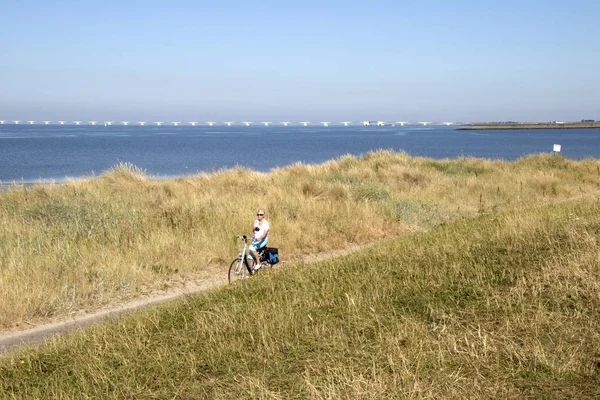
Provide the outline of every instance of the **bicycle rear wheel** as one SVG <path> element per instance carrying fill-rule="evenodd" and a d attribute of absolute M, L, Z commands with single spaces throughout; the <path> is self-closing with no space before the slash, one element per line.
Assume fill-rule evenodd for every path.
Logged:
<path fill-rule="evenodd" d="M 231 264 L 229 268 L 228 277 L 230 283 L 238 280 L 248 278 L 249 274 L 248 270 L 242 258 L 238 257 L 238 258 L 234 259 Z"/>

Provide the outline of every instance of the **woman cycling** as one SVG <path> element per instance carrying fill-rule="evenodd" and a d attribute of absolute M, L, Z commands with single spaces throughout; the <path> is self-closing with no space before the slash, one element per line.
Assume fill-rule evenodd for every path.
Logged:
<path fill-rule="evenodd" d="M 260 260 L 257 251 L 261 249 L 267 245 L 268 241 L 268 237 L 270 226 L 268 222 L 265 218 L 265 213 L 263 209 L 259 209 L 257 212 L 257 218 L 254 222 L 253 227 L 254 234 L 252 243 L 249 248 L 251 254 L 255 261 L 253 267 L 255 270 L 259 268 L 260 264 Z"/>

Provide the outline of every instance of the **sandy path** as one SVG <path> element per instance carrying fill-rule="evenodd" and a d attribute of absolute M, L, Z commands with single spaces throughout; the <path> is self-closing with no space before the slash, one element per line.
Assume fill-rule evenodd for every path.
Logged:
<path fill-rule="evenodd" d="M 6 352 L 28 344 L 44 342 L 50 340 L 55 336 L 69 332 L 79 328 L 82 329 L 94 324 L 101 323 L 107 320 L 116 318 L 120 315 L 140 310 L 175 299 L 188 295 L 198 294 L 215 287 L 225 285 L 227 281 L 226 277 L 220 277 L 202 282 L 202 284 L 188 283 L 183 287 L 170 290 L 162 294 L 140 299 L 123 304 L 113 308 L 103 309 L 88 315 L 74 317 L 55 322 L 37 326 L 27 330 L 4 333 L 0 333 L 0 353 Z"/>
<path fill-rule="evenodd" d="M 106 308 L 88 315 L 75 317 L 37 326 L 26 330 L 11 332 L 0 333 L 0 353 L 5 353 L 35 343 L 42 343 L 50 340 L 56 336 L 78 329 L 83 329 L 91 325 L 101 323 L 124 314 L 140 310 L 188 295 L 195 295 L 210 289 L 227 284 L 226 270 L 218 277 L 206 279 L 200 283 L 186 282 L 185 286 L 176 288 L 160 294 L 156 294 L 111 308 Z M 364 246 L 354 246 L 330 253 L 308 256 L 296 262 L 315 262 L 356 251 L 362 248 L 371 246 L 375 243 Z M 285 262 L 280 263 L 282 267 Z"/>

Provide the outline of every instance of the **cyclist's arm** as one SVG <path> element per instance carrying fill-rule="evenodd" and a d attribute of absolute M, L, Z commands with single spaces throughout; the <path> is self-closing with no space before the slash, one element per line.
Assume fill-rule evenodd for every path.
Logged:
<path fill-rule="evenodd" d="M 268 235 L 269 231 L 270 230 L 265 230 L 264 234 L 259 238 L 256 238 L 257 243 L 258 242 L 262 240 Z"/>

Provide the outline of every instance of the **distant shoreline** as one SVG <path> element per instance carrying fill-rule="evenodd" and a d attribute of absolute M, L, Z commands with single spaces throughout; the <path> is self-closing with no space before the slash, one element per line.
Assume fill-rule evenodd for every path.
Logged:
<path fill-rule="evenodd" d="M 479 125 L 469 126 L 456 129 L 458 130 L 508 130 L 531 129 L 585 129 L 600 128 L 600 122 L 595 122 L 593 123 L 567 123 L 563 124 L 551 123 L 536 124 L 538 123 L 524 124 L 499 124 Z"/>

